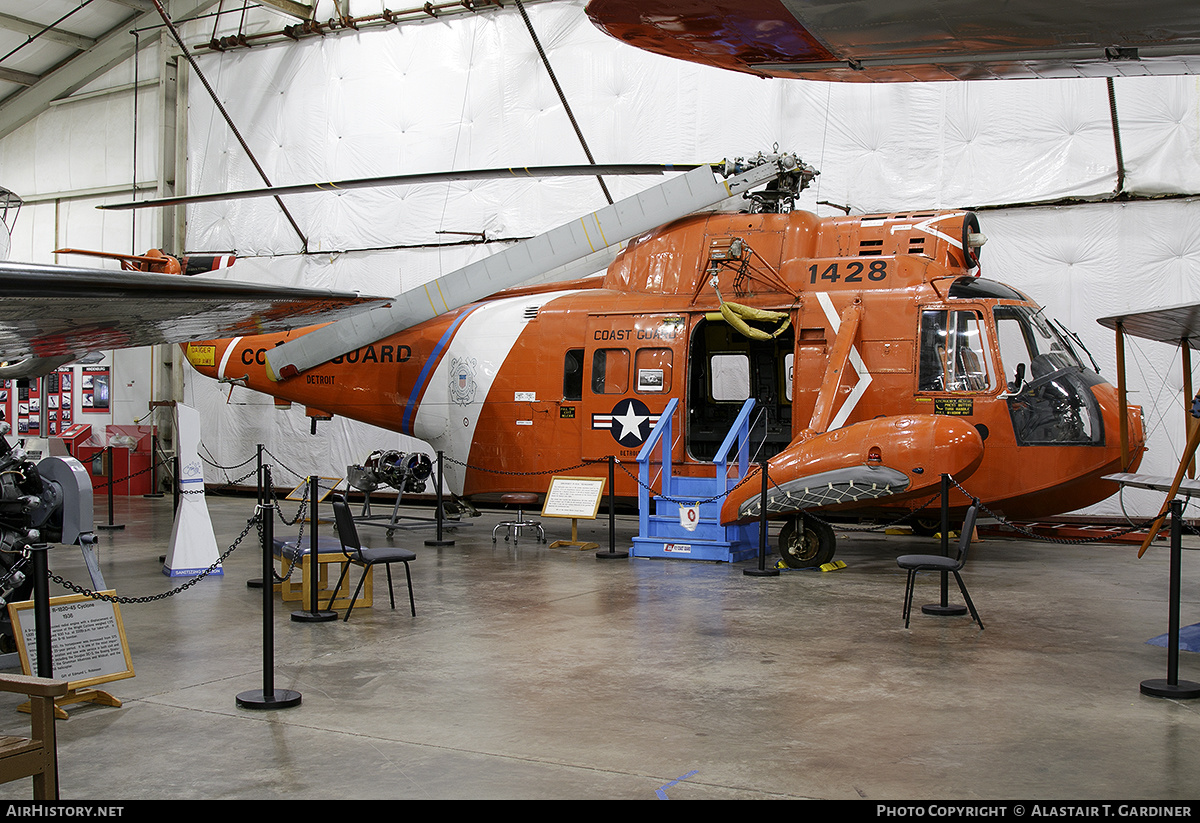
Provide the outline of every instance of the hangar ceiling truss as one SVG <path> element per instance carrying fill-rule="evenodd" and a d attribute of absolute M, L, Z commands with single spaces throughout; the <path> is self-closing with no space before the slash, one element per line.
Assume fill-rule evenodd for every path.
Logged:
<path fill-rule="evenodd" d="M 130 33 L 163 25 L 155 0 L 45 0 L 32 8 L 0 12 L 0 138 L 8 135 L 57 102 L 63 100 L 99 76 L 133 56 L 137 41 Z M 391 10 L 385 5 L 379 13 L 353 18 L 346 0 L 334 0 L 332 14 L 326 19 L 315 1 L 289 0 L 157 0 L 177 24 L 205 15 L 240 13 L 246 7 L 263 6 L 279 14 L 280 25 L 213 37 L 188 47 L 218 51 L 279 43 L 295 42 L 302 39 L 502 9 L 513 4 L 508 0 L 451 0 L 447 2 L 411 2 L 412 6 Z M 530 3 L 550 0 L 525 0 Z"/>
<path fill-rule="evenodd" d="M 0 15 L 0 137 L 6 136 L 48 108 L 53 102 L 63 99 L 133 55 L 136 43 L 131 31 L 162 24 L 154 0 L 48 0 L 27 8 L 15 3 Z M 182 20 L 201 15 L 218 6 L 218 0 L 173 0 L 168 5 L 173 19 Z M 313 4 L 284 0 L 263 0 L 258 5 L 270 6 L 289 15 L 305 19 L 313 14 Z"/>

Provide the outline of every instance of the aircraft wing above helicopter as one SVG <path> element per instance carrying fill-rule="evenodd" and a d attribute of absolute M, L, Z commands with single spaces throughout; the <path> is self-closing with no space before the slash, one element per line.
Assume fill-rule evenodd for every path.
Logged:
<path fill-rule="evenodd" d="M 711 0 L 589 0 L 586 11 L 591 21 L 611 36 L 653 53 L 756 75 L 840 81 L 894 82 L 944 80 L 1134 76 L 1200 73 L 1200 22 L 1193 0 L 1151 0 L 1141 3 L 1023 0 L 989 4 L 966 0 L 896 0 L 886 3 L 866 3 L 861 0 L 741 0 L 736 3 Z"/>
<path fill-rule="evenodd" d="M 95 351 L 278 331 L 321 323 L 382 302 L 356 293 L 255 284 L 201 277 L 127 272 L 0 261 L 0 362 L 0 378 L 37 377 Z"/>

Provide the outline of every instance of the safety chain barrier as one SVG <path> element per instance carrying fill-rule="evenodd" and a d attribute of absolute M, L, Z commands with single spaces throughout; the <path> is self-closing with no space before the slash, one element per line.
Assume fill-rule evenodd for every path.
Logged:
<path fill-rule="evenodd" d="M 978 502 L 979 507 L 982 511 L 1002 524 L 1033 540 L 1068 545 L 1078 545 L 1087 543 L 1108 541 L 1147 529 L 1159 518 L 1154 518 L 1121 531 L 1099 537 L 1077 538 L 1058 538 L 1042 535 L 1020 526 L 988 508 L 984 503 Z M 951 475 L 946 475 L 958 491 L 970 499 L 977 500 Z"/>
<path fill-rule="evenodd" d="M 165 459 L 158 462 L 151 462 L 151 464 L 144 468 L 131 473 L 121 478 L 110 478 L 106 477 L 93 487 L 98 491 L 131 480 L 134 478 L 155 470 L 156 468 L 168 466 L 170 464 Z M 104 452 L 99 452 L 96 454 L 101 454 Z"/>
<path fill-rule="evenodd" d="M 442 455 L 443 462 L 452 464 L 475 471 L 510 476 L 531 476 L 560 474 L 588 466 L 607 462 L 608 458 L 604 458 L 597 460 L 587 460 L 571 466 L 548 470 L 524 471 L 503 470 L 474 466 L 447 456 Z"/>
<path fill-rule="evenodd" d="M 272 509 L 282 522 L 287 525 L 301 524 L 296 542 L 299 547 L 303 537 L 304 518 L 308 503 L 308 491 L 307 486 L 295 516 L 290 520 L 284 515 L 272 488 L 270 492 L 270 503 L 256 507 L 256 514 L 248 522 L 246 527 L 229 548 L 209 567 L 177 588 L 151 596 L 127 598 L 101 594 L 78 585 L 48 570 L 49 579 L 76 593 L 95 599 L 125 604 L 154 602 L 181 593 L 215 571 L 240 545 L 252 528 L 258 525 L 261 536 L 262 509 Z M 161 460 L 122 478 L 108 478 L 96 487 L 96 491 L 123 482 L 161 467 L 170 466 L 169 461 Z M 22 552 L 20 558 L 8 569 L 0 580 L 0 587 L 7 588 L 12 579 L 29 561 L 28 552 Z M 246 465 L 255 459 L 256 455 L 234 466 L 221 466 L 201 456 L 201 460 L 221 470 L 230 470 Z M 285 576 L 273 575 L 275 583 L 287 582 L 299 564 L 293 563 Z M 233 486 L 257 473 L 257 468 L 231 481 L 227 481 L 225 485 Z M 191 490 L 179 489 L 178 494 L 205 494 L 205 488 Z M 286 466 L 282 466 L 289 471 L 294 471 Z"/>
<path fill-rule="evenodd" d="M 257 526 L 260 531 L 261 539 L 262 506 L 257 506 L 255 516 L 249 519 L 245 528 L 228 549 L 209 567 L 177 588 L 154 595 L 139 597 L 123 597 L 99 593 L 78 585 L 49 570 L 48 578 L 69 590 L 92 599 L 124 604 L 137 604 L 155 602 L 181 593 L 212 573 L 238 548 L 249 532 Z"/>
<path fill-rule="evenodd" d="M 659 499 L 682 506 L 697 505 L 719 501 L 760 475 L 761 466 L 757 464 L 740 480 L 732 487 L 721 493 L 700 500 L 688 499 L 675 499 L 659 493 L 651 486 L 643 482 L 637 474 L 631 472 L 619 458 L 612 456 L 612 461 L 640 487 L 645 489 Z M 517 476 L 555 475 L 590 465 L 605 463 L 611 458 L 607 457 L 581 463 L 574 466 L 549 470 L 520 472 L 489 469 L 475 466 L 447 457 L 443 457 L 444 461 L 472 470 L 490 473 Z M 918 507 L 904 514 L 895 520 L 888 523 L 862 527 L 854 527 L 836 524 L 839 530 L 868 532 L 881 530 L 895 526 L 912 517 L 929 506 L 939 498 L 937 494 Z M 835 525 L 814 514 L 811 510 L 801 509 L 801 513 L 827 525 Z M 779 490 L 783 490 L 768 476 L 768 480 Z"/>
<path fill-rule="evenodd" d="M 295 525 L 298 521 L 300 525 L 295 545 L 297 553 L 301 551 L 304 529 L 305 515 L 309 499 L 309 491 L 308 484 L 305 484 L 302 498 L 295 517 L 290 521 L 284 516 L 273 489 L 267 489 L 271 501 L 268 507 L 274 509 L 276 514 L 285 525 Z M 274 583 L 281 583 L 289 581 L 293 573 L 300 564 L 293 558 L 286 575 L 281 576 L 273 572 Z"/>
<path fill-rule="evenodd" d="M 574 465 L 544 470 L 519 471 L 495 469 L 477 466 L 443 455 L 445 462 L 473 471 L 510 476 L 537 476 L 562 474 L 592 465 L 607 463 L 610 459 L 639 486 L 662 500 L 679 505 L 696 505 L 720 501 L 759 475 L 761 464 L 755 464 L 747 474 L 732 487 L 724 492 L 699 500 L 675 499 L 657 492 L 615 456 L 583 461 Z M 1149 528 L 1158 518 L 1151 519 L 1122 530 L 1095 537 L 1073 538 L 1059 538 L 1043 535 L 1019 525 L 980 503 L 980 510 L 1003 525 L 1032 540 L 1068 545 L 1110 541 Z M 881 531 L 901 524 L 931 506 L 941 495 L 935 494 L 919 506 L 886 523 L 867 526 L 852 526 L 827 520 L 816 514 L 813 509 L 797 509 L 800 514 L 842 531 L 859 532 Z M 297 515 L 290 521 L 285 518 L 277 503 L 272 504 L 283 523 L 293 525 L 304 516 L 307 503 L 308 492 L 306 487 Z M 115 478 L 100 485 L 117 484 L 167 464 L 164 460 L 120 479 Z M 222 466 L 202 456 L 202 461 L 219 470 L 226 471 L 242 467 L 254 460 L 254 456 L 236 465 Z M 288 472 L 300 478 L 307 477 L 287 466 L 268 450 L 264 448 L 263 453 L 269 456 Z M 951 475 L 947 475 L 954 487 L 969 499 L 977 499 Z M 224 486 L 233 487 L 255 474 L 256 469 L 232 480 L 227 480 Z M 204 494 L 204 489 L 180 490 L 179 494 Z M 1185 523 L 1182 527 L 1194 534 L 1200 534 L 1200 529 Z M 769 475 L 768 480 L 778 491 L 784 491 Z M 304 532 L 301 524 L 300 535 Z M 293 569 L 289 569 L 289 578 Z"/>
<path fill-rule="evenodd" d="M 589 460 L 570 466 L 547 470 L 523 471 L 501 470 L 475 466 L 443 455 L 444 462 L 453 464 L 473 471 L 510 476 L 532 476 L 561 474 L 588 466 L 606 464 L 610 457 Z M 613 463 L 618 466 L 639 485 L 661 499 L 683 505 L 715 502 L 723 498 L 757 474 L 751 472 L 733 487 L 726 491 L 712 497 L 700 500 L 676 500 L 657 493 L 651 486 L 643 483 L 637 475 L 631 472 L 619 458 L 612 456 Z"/>
<path fill-rule="evenodd" d="M 90 590 L 48 570 L 48 578 L 68 590 L 89 598 L 122 604 L 139 604 L 155 602 L 182 593 L 215 571 L 239 547 L 251 530 L 257 528 L 261 536 L 263 510 L 271 509 L 285 525 L 300 524 L 296 544 L 301 545 L 309 494 L 307 485 L 295 516 L 289 521 L 283 513 L 273 490 L 269 490 L 269 503 L 256 505 L 255 514 L 229 548 L 208 568 L 176 588 L 153 595 L 138 597 L 107 595 Z M 1021 526 L 979 502 L 980 509 L 988 516 L 1032 540 L 1067 545 L 1075 545 L 1108 541 L 1147 529 L 1159 518 L 1154 518 L 1120 531 L 1097 537 L 1075 538 L 1058 538 L 1042 535 Z M 616 457 L 587 460 L 574 465 L 549 470 L 519 471 L 487 469 L 443 456 L 443 460 L 467 469 L 511 476 L 532 476 L 561 474 L 591 465 L 612 462 L 617 465 L 640 486 L 654 494 L 654 489 L 645 484 Z M 840 530 L 866 532 L 882 530 L 897 525 L 930 506 L 941 494 L 935 494 L 919 507 L 909 511 L 889 523 L 862 527 L 854 527 L 832 523 L 806 509 L 797 510 L 803 515 Z M 701 500 L 677 500 L 657 494 L 660 499 L 682 505 L 694 505 L 718 501 L 759 475 L 762 466 L 756 466 L 731 488 L 720 494 Z M 21 557 L 0 577 L 0 587 L 7 588 L 12 578 L 28 564 L 29 552 L 21 552 Z M 963 495 L 972 500 L 978 500 L 951 475 L 947 474 L 948 481 Z M 274 583 L 287 582 L 298 565 L 293 563 L 284 577 L 273 573 Z M 253 457 L 236 466 L 223 467 L 209 461 L 204 461 L 223 471 L 248 464 Z M 129 475 L 128 479 L 167 463 L 163 461 Z M 258 468 L 227 484 L 232 485 L 256 473 Z M 1190 532 L 1200 534 L 1200 529 L 1183 524 Z M 782 493 L 782 488 L 767 476 L 768 480 Z M 282 466 L 288 471 L 303 477 L 286 466 Z M 182 493 L 204 493 L 200 490 Z"/>
<path fill-rule="evenodd" d="M 304 479 L 308 476 L 296 471 L 285 464 L 277 457 L 264 447 L 263 452 L 266 456 L 271 457 L 281 467 L 298 478 Z"/>
<path fill-rule="evenodd" d="M 1154 523 L 1154 519 L 1133 525 L 1127 529 L 1096 537 L 1076 538 L 1059 538 L 1038 534 L 1011 521 L 980 503 L 981 510 L 1000 523 L 1033 540 L 1069 545 L 1110 541 L 1145 529 Z M 814 513 L 814 509 L 798 509 L 799 513 L 841 531 L 856 532 L 871 532 L 882 531 L 901 524 L 928 508 L 940 498 L 940 493 L 932 496 L 919 506 L 886 523 L 863 526 L 852 526 L 827 520 Z M 756 465 L 736 484 L 727 491 L 702 500 L 678 500 L 657 493 L 653 487 L 642 482 L 639 476 L 630 471 L 619 458 L 613 457 L 613 462 L 640 486 L 661 499 L 679 505 L 695 505 L 719 501 L 746 483 L 759 476 L 761 465 Z M 475 466 L 444 456 L 445 461 L 472 470 L 491 473 L 518 476 L 550 475 L 563 473 L 589 465 L 607 462 L 608 458 L 603 458 L 553 470 L 516 472 L 490 469 Z M 946 475 L 957 490 L 969 499 L 977 499 L 950 475 Z M 768 480 L 779 491 L 784 491 L 769 475 Z M 1199 535 L 1200 530 L 1185 524 L 1185 528 Z"/>
<path fill-rule="evenodd" d="M 219 470 L 226 471 L 230 471 L 239 468 L 248 464 L 256 459 L 257 455 L 256 453 L 242 462 L 231 466 L 223 466 L 207 458 L 203 455 L 199 455 L 201 461 Z"/>

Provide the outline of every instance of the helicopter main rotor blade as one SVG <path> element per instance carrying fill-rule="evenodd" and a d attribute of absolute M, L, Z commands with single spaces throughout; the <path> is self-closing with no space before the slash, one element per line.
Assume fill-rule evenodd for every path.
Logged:
<path fill-rule="evenodd" d="M 344 354 L 373 343 L 412 326 L 521 283 L 604 248 L 618 244 L 675 219 L 720 202 L 802 166 L 792 155 L 778 156 L 726 179 L 719 179 L 707 164 L 476 262 L 399 295 L 384 306 L 348 316 L 267 351 L 267 373 L 272 380 L 286 380 Z"/>
<path fill-rule="evenodd" d="M 474 180 L 584 176 L 661 175 L 668 172 L 685 172 L 697 168 L 699 164 L 609 164 L 605 165 L 569 165 L 488 169 L 407 174 L 280 186 L 275 186 L 229 192 L 175 196 L 102 205 L 97 207 L 106 210 L 128 210 L 208 202 L 220 202 L 232 200 L 316 192 L 341 191 L 365 188 Z"/>

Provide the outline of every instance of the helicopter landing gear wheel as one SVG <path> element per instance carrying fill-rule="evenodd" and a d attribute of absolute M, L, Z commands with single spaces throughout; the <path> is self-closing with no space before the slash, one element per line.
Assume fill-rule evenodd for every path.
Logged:
<path fill-rule="evenodd" d="M 941 532 L 941 522 L 940 517 L 934 518 L 914 518 L 910 524 L 913 535 L 924 537 L 931 537 Z"/>
<path fill-rule="evenodd" d="M 786 522 L 781 530 L 779 538 L 779 554 L 785 565 L 791 568 L 809 568 L 818 567 L 832 560 L 836 549 L 836 538 L 832 528 L 827 524 L 812 518 L 794 518 Z"/>

